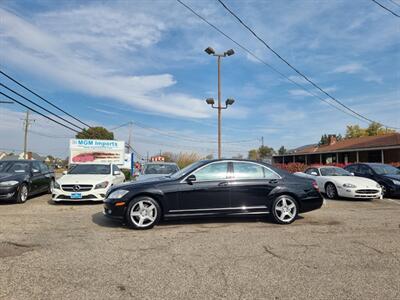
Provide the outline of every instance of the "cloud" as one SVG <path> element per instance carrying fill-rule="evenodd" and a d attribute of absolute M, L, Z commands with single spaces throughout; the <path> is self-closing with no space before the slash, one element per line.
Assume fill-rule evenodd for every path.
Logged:
<path fill-rule="evenodd" d="M 364 70 L 364 68 L 361 64 L 357 63 L 351 63 L 347 64 L 339 66 L 333 70 L 333 73 L 339 73 L 354 74 L 358 73 Z"/>
<path fill-rule="evenodd" d="M 113 12 L 95 8 L 67 12 L 41 15 L 43 25 L 37 26 L 1 8 L 0 13 L 2 20 L 2 28 L 0 32 L 3 42 L 2 48 L 3 58 L 13 65 L 29 72 L 43 76 L 64 88 L 71 89 L 89 95 L 122 102 L 147 111 L 190 118 L 207 118 L 210 114 L 209 110 L 203 104 L 203 100 L 184 94 L 169 93 L 164 90 L 176 84 L 173 75 L 167 73 L 150 75 L 130 75 L 125 69 L 125 64 L 119 65 L 112 65 L 116 62 L 107 58 L 108 49 L 100 51 L 95 46 L 104 44 L 111 45 L 118 51 L 122 48 L 131 50 L 137 47 L 146 47 L 158 41 L 164 25 L 156 22 L 150 29 L 146 29 L 151 18 L 147 19 L 140 15 L 136 18 L 121 15 Z M 61 25 L 49 26 L 55 23 L 54 19 L 58 20 Z M 88 18 L 90 14 L 99 15 L 93 19 Z M 86 20 L 75 22 L 86 16 Z M 84 32 L 86 36 L 78 37 Z M 116 33 L 122 30 L 124 34 Z M 129 23 L 131 19 L 135 20 Z"/>

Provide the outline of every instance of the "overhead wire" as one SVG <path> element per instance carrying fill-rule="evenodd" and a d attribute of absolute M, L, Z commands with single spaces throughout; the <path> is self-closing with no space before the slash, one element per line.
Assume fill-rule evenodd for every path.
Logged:
<path fill-rule="evenodd" d="M 221 0 L 216 0 L 222 5 L 224 9 L 228 11 L 239 23 L 243 26 L 257 39 L 269 50 L 282 61 L 299 75 L 303 78 L 314 87 L 338 104 L 349 111 L 361 118 L 371 123 L 378 123 L 384 126 L 389 128 L 400 129 L 395 127 L 386 125 L 380 122 L 375 121 L 357 112 L 337 99 L 322 88 L 300 71 L 284 58 L 276 51 L 263 39 L 251 28 L 236 14 Z M 371 0 L 375 2 L 377 1 Z"/>
<path fill-rule="evenodd" d="M 382 4 L 375 0 L 370 0 L 379 6 L 392 14 L 397 17 L 400 18 L 400 15 L 396 13 Z"/>

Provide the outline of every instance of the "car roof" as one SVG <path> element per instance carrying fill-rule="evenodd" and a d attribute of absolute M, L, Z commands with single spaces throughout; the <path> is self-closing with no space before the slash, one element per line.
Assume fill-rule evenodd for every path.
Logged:
<path fill-rule="evenodd" d="M 159 161 L 161 162 L 148 162 L 144 164 L 147 165 L 160 164 L 171 165 L 178 165 L 174 162 L 163 162 Z"/>

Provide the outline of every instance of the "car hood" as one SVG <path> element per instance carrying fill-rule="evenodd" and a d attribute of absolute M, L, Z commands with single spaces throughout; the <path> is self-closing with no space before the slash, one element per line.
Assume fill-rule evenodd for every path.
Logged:
<path fill-rule="evenodd" d="M 373 180 L 367 178 L 354 176 L 323 176 L 323 178 L 329 179 L 339 184 L 349 183 L 352 184 L 356 185 L 357 187 L 361 187 L 376 188 L 377 183 Z"/>
<path fill-rule="evenodd" d="M 396 174 L 392 175 L 383 175 L 383 177 L 390 179 L 392 179 L 400 181 L 400 175 L 394 175 Z"/>
<path fill-rule="evenodd" d="M 77 174 L 67 174 L 58 179 L 57 182 L 61 184 L 96 184 L 105 181 L 110 181 L 111 179 L 110 175 L 87 175 L 81 174 L 83 175 Z"/>
<path fill-rule="evenodd" d="M 25 173 L 0 173 L 0 180 L 1 182 L 13 180 L 17 180 L 18 181 L 29 175 Z"/>
<path fill-rule="evenodd" d="M 152 181 L 156 180 L 165 179 L 166 175 L 158 174 L 143 174 L 145 175 L 140 175 L 135 179 L 138 181 L 148 181 L 150 178 Z"/>

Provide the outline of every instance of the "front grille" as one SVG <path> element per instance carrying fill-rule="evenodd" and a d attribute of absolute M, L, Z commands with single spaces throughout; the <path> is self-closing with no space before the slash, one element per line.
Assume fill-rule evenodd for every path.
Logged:
<path fill-rule="evenodd" d="M 62 189 L 65 191 L 72 192 L 81 192 L 88 191 L 92 189 L 93 185 L 77 184 L 71 184 L 67 185 L 62 185 Z"/>
<path fill-rule="evenodd" d="M 81 200 L 90 199 L 96 199 L 98 198 L 94 195 L 90 195 L 92 194 L 88 195 L 82 196 L 82 198 L 75 199 L 71 199 L 71 197 L 66 195 L 60 195 L 56 198 L 58 199 L 73 200 L 77 200 L 77 201 Z"/>
<path fill-rule="evenodd" d="M 361 190 L 356 190 L 356 193 L 363 194 L 375 194 L 379 192 L 378 190 L 372 189 L 359 189 Z"/>

